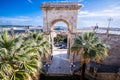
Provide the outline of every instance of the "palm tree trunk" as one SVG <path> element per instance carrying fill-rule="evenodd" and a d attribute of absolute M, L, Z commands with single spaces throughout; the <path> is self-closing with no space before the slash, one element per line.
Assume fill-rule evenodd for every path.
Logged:
<path fill-rule="evenodd" d="M 82 69 L 81 80 L 85 80 L 85 75 L 86 63 L 84 62 L 82 66 Z"/>

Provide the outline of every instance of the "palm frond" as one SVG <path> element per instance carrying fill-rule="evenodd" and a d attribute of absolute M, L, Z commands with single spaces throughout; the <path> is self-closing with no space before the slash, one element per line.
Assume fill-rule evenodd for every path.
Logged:
<path fill-rule="evenodd" d="M 105 45 L 105 44 L 102 43 L 101 39 L 93 35 L 95 34 L 91 32 L 89 33 L 84 33 L 84 34 L 79 36 L 74 39 L 74 42 L 71 48 L 71 51 L 77 53 L 78 51 L 80 55 L 84 57 L 81 58 L 85 58 L 81 60 L 90 59 L 94 59 L 98 61 L 99 60 L 103 59 L 107 54 L 107 49 Z"/>

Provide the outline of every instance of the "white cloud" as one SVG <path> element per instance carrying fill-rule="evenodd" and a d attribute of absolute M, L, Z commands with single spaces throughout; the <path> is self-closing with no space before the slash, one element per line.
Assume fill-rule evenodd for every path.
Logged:
<path fill-rule="evenodd" d="M 32 4 L 34 2 L 31 0 L 27 0 L 28 2 Z"/>
<path fill-rule="evenodd" d="M 19 16 L 17 17 L 11 17 L 13 18 L 9 17 L 0 17 L 0 24 L 5 24 L 18 25 L 42 25 L 42 17 L 40 16 L 31 17 L 27 16 Z"/>
<path fill-rule="evenodd" d="M 83 2 L 85 0 L 78 0 L 78 2 Z"/>
<path fill-rule="evenodd" d="M 100 11 L 95 12 L 94 10 L 94 12 L 86 11 L 79 11 L 79 17 L 103 17 L 107 16 L 116 17 L 120 17 L 120 7 L 115 7 L 111 9 L 107 9 Z"/>
<path fill-rule="evenodd" d="M 110 17 L 114 18 L 113 19 L 113 21 L 111 23 L 111 27 L 119 27 L 120 25 L 120 7 L 118 6 L 114 7 L 109 9 L 107 9 L 100 11 L 96 11 L 92 12 L 88 11 L 79 11 L 78 20 L 78 26 L 80 27 L 84 27 L 82 26 L 86 27 L 90 27 L 93 26 L 97 23 L 98 23 L 100 27 L 107 27 L 108 23 L 108 20 L 106 20 Z"/>
<path fill-rule="evenodd" d="M 80 2 L 78 3 L 85 1 L 83 0 L 57 0 L 59 1 L 56 0 L 56 2 Z"/>

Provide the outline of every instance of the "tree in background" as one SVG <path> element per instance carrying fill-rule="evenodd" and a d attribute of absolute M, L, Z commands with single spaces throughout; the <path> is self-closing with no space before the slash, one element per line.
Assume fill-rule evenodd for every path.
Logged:
<path fill-rule="evenodd" d="M 67 43 L 67 40 L 66 36 L 62 35 L 57 35 L 54 39 L 56 44 L 57 42 L 59 44 L 62 40 L 63 43 Z"/>

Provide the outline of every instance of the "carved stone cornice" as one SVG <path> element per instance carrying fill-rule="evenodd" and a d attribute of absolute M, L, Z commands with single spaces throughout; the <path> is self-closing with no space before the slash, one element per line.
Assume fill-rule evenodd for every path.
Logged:
<path fill-rule="evenodd" d="M 82 7 L 82 5 L 78 5 L 78 3 L 74 2 L 53 2 L 49 3 L 42 3 L 42 6 L 39 7 L 43 9 L 41 10 L 50 10 L 54 9 L 61 10 L 77 10 Z"/>

